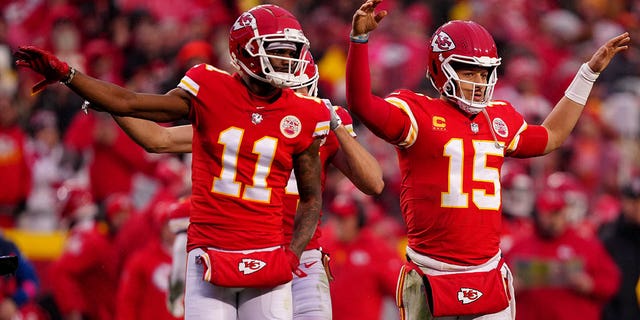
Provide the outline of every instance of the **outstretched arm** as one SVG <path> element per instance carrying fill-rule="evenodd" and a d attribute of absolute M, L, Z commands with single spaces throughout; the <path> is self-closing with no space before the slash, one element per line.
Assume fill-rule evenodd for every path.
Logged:
<path fill-rule="evenodd" d="M 368 54 L 368 33 L 376 28 L 378 24 L 386 15 L 386 11 L 375 12 L 375 8 L 382 0 L 369 0 L 361 6 L 354 15 L 352 24 L 351 39 L 347 60 L 346 72 L 347 106 L 363 123 L 370 130 L 379 137 L 390 142 L 396 142 L 400 140 L 406 127 L 411 125 L 407 116 L 399 109 L 379 97 L 375 96 L 371 93 L 371 84 Z"/>
<path fill-rule="evenodd" d="M 160 122 L 166 122 L 183 118 L 188 114 L 190 105 L 190 95 L 182 89 L 175 89 L 164 95 L 138 93 L 105 81 L 98 80 L 74 69 L 65 62 L 61 61 L 51 53 L 33 46 L 23 46 L 15 53 L 17 66 L 28 67 L 46 78 L 34 86 L 33 93 L 37 92 L 49 84 L 57 82 L 62 82 L 79 95 L 91 103 L 94 108 L 103 110 L 117 115 L 138 117 Z"/>
<path fill-rule="evenodd" d="M 152 121 L 129 117 L 112 116 L 118 124 L 125 132 L 129 137 L 148 152 L 153 153 L 188 153 L 192 152 L 193 129 L 191 125 L 186 125 L 170 127 L 164 127 Z"/>
<path fill-rule="evenodd" d="M 616 54 L 627 49 L 630 42 L 630 35 L 626 32 L 611 39 L 597 50 L 588 62 L 582 65 L 573 81 L 561 99 L 544 121 L 542 125 L 548 132 L 548 141 L 544 153 L 548 153 L 560 147 L 564 142 L 575 126 L 581 114 L 592 86 L 599 74 L 605 69 Z"/>

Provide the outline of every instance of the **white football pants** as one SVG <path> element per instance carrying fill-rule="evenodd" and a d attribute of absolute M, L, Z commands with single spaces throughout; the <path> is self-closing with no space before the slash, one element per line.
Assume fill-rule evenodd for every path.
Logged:
<path fill-rule="evenodd" d="M 203 280 L 203 265 L 196 262 L 198 256 L 205 252 L 200 248 L 191 250 L 188 254 L 186 276 L 185 301 L 185 320 L 258 320 L 262 319 L 277 320 L 292 320 L 292 299 L 291 282 L 271 288 L 234 288 L 220 287 Z"/>
<path fill-rule="evenodd" d="M 321 250 L 315 249 L 303 251 L 300 261 L 299 269 L 308 275 L 299 279 L 295 274 L 292 283 L 293 305 L 293 320 L 328 320 L 332 319 L 332 314 L 330 292 L 328 279 L 322 261 L 322 254 Z"/>

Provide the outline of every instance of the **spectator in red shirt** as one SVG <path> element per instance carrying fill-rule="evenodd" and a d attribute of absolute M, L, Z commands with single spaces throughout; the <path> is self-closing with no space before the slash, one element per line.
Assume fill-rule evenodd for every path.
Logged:
<path fill-rule="evenodd" d="M 85 153 L 91 161 L 89 165 L 89 174 L 90 188 L 96 202 L 100 203 L 109 195 L 115 193 L 131 193 L 133 185 L 133 177 L 139 173 L 153 175 L 155 166 L 142 148 L 134 143 L 115 123 L 109 115 L 94 113 L 85 114 L 80 112 L 74 118 L 64 138 L 65 145 L 71 152 L 75 152 L 79 155 Z"/>
<path fill-rule="evenodd" d="M 181 197 L 190 192 L 189 188 L 190 184 L 185 182 L 184 177 L 190 177 L 186 172 L 185 164 L 172 155 L 158 161 L 154 177 L 159 181 L 160 185 L 149 201 L 147 206 L 131 214 L 130 218 L 121 227 L 115 239 L 119 263 L 119 270 L 129 258 L 137 251 L 143 248 L 148 241 L 155 237 L 154 233 L 149 226 L 153 224 L 155 212 L 164 208 L 175 202 Z"/>
<path fill-rule="evenodd" d="M 514 162 L 505 162 L 502 168 L 502 174 L 501 178 L 502 188 L 502 228 L 500 238 L 500 248 L 503 254 L 506 254 L 511 248 L 515 242 L 532 234 L 534 229 L 532 215 L 535 205 L 535 188 L 533 178 L 526 172 L 524 167 Z"/>
<path fill-rule="evenodd" d="M 104 214 L 109 226 L 109 233 L 116 257 L 116 267 L 117 277 L 120 278 L 123 267 L 129 252 L 132 252 L 131 247 L 137 248 L 147 243 L 147 238 L 142 235 L 137 242 L 129 235 L 120 231 L 127 228 L 133 218 L 140 214 L 134 207 L 133 202 L 130 195 L 122 193 L 117 193 L 109 196 L 104 203 Z M 144 229 L 143 234 L 151 233 Z M 151 229 L 147 223 L 145 229 Z M 138 243 L 142 243 L 134 246 L 132 243 Z"/>
<path fill-rule="evenodd" d="M 153 236 L 142 249 L 134 253 L 126 263 L 118 290 L 116 302 L 116 320 L 135 320 L 142 319 L 169 320 L 180 319 L 171 315 L 166 305 L 169 285 L 169 277 L 171 270 L 171 253 L 175 235 L 169 228 L 168 224 L 170 205 L 165 205 L 156 209 L 153 213 L 153 223 L 151 227 L 154 232 Z"/>
<path fill-rule="evenodd" d="M 507 261 L 514 271 L 514 286 L 518 303 L 517 316 L 518 320 L 539 319 L 568 319 L 599 320 L 604 305 L 616 292 L 619 286 L 620 272 L 600 241 L 593 235 L 581 235 L 574 230 L 568 216 L 569 204 L 565 195 L 565 190 L 553 188 L 548 184 L 537 196 L 535 217 L 536 225 L 536 233 L 516 243 L 506 256 Z"/>
<path fill-rule="evenodd" d="M 330 284 L 333 320 L 351 319 L 372 320 L 380 319 L 382 315 L 384 298 L 394 298 L 398 272 L 402 264 L 399 254 L 383 239 L 378 237 L 365 226 L 365 213 L 361 204 L 355 201 L 351 195 L 341 194 L 332 201 L 329 208 L 334 218 L 333 223 L 329 223 L 328 228 L 334 227 L 326 233 L 331 236 L 324 237 L 323 249 L 331 254 L 331 269 L 334 280 Z"/>
<path fill-rule="evenodd" d="M 30 158 L 25 147 L 27 140 L 27 136 L 23 129 L 18 125 L 18 117 L 17 106 L 13 104 L 11 97 L 0 93 L 0 179 L 5 187 L 3 187 L 0 193 L 0 226 L 5 227 L 11 227 L 15 225 L 15 216 L 22 211 L 31 190 L 31 169 L 29 164 Z"/>
<path fill-rule="evenodd" d="M 116 261 L 108 231 L 106 227 L 95 220 L 98 210 L 88 190 L 84 187 L 64 185 L 58 193 L 63 197 L 63 215 L 69 219 L 71 227 L 62 255 L 52 263 L 49 270 L 52 292 L 56 304 L 65 319 L 70 320 L 90 319 L 95 320 L 112 320 L 115 303 L 115 294 L 117 286 Z"/>

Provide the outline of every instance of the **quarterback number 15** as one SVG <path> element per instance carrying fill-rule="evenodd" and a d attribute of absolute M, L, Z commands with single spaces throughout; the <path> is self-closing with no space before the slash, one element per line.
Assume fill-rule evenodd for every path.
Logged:
<path fill-rule="evenodd" d="M 469 208 L 469 194 L 463 192 L 463 171 L 464 167 L 463 162 L 465 151 L 473 152 L 473 156 L 472 177 L 473 181 L 486 182 L 493 183 L 495 192 L 494 194 L 487 194 L 487 190 L 483 189 L 472 189 L 472 201 L 479 209 L 488 210 L 498 210 L 501 202 L 500 189 L 499 172 L 498 168 L 490 167 L 487 166 L 487 156 L 503 156 L 502 151 L 496 148 L 493 141 L 473 141 L 473 150 L 464 150 L 464 145 L 462 139 L 452 139 L 444 146 L 444 156 L 449 157 L 448 187 L 447 192 L 443 192 L 441 196 L 441 206 L 451 208 Z"/>

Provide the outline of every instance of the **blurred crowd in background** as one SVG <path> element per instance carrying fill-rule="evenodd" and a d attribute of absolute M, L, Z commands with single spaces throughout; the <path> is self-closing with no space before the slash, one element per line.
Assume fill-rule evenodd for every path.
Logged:
<path fill-rule="evenodd" d="M 168 206 L 190 192 L 190 155 L 153 154 L 133 143 L 107 113 L 81 112 L 83 100 L 62 85 L 52 85 L 34 96 L 30 88 L 40 80 L 35 73 L 15 67 L 12 54 L 19 45 L 40 45 L 79 70 L 97 78 L 141 92 L 163 93 L 175 87 L 194 59 L 211 61 L 217 67 L 233 73 L 228 57 L 228 31 L 237 15 L 261 1 L 197 0 L 168 1 L 116 0 L 13 0 L 0 3 L 0 225 L 2 229 L 44 233 L 63 232 L 66 240 L 61 254 L 37 266 L 23 298 L 10 298 L 16 292 L 0 286 L 0 296 L 40 319 L 115 319 L 125 319 L 115 307 L 127 296 L 117 284 L 133 255 L 153 238 L 160 244 Z M 597 314 L 607 302 L 610 319 L 638 319 L 640 258 L 640 102 L 640 18 L 640 1 L 634 0 L 509 0 L 443 0 L 421 1 L 386 0 L 380 5 L 391 12 L 369 41 L 373 91 L 383 96 L 398 88 L 408 88 L 433 96 L 437 94 L 425 78 L 427 45 L 433 30 L 449 19 L 475 20 L 487 28 L 496 40 L 502 61 L 494 99 L 508 99 L 529 123 L 540 123 L 561 97 L 582 62 L 610 37 L 629 30 L 633 41 L 631 49 L 616 57 L 597 81 L 576 129 L 562 149 L 539 159 L 507 160 L 503 169 L 503 206 L 505 217 L 502 251 L 506 254 L 537 233 L 540 209 L 563 213 L 567 228 L 607 249 L 607 258 L 595 258 L 596 262 L 608 261 L 610 254 L 623 281 L 606 286 L 597 297 Z M 363 296 L 362 303 L 373 319 L 380 316 L 395 319 L 379 305 L 394 294 L 396 273 L 375 274 L 367 266 L 382 255 L 390 263 L 375 270 L 397 270 L 404 253 L 404 231 L 399 208 L 399 177 L 395 150 L 354 121 L 358 140 L 381 162 L 386 186 L 382 194 L 374 199 L 361 194 L 337 171 L 329 173 L 325 193 L 323 234 L 333 259 L 336 278 L 332 286 L 332 298 Z M 345 105 L 345 67 L 351 19 L 360 2 L 338 1 L 267 1 L 290 10 L 301 22 L 320 72 L 319 95 L 338 105 Z M 537 286 L 566 289 L 569 294 L 588 295 L 583 286 L 576 290 L 556 272 L 557 265 L 540 263 L 530 251 L 525 262 L 517 264 L 528 277 L 521 282 L 523 290 Z M 590 271 L 588 257 L 562 270 Z M 562 196 L 560 202 L 545 195 L 549 188 Z M 336 302 L 333 309 L 361 307 Z M 334 311 L 335 319 L 350 318 L 346 312 Z M 629 313 L 615 313 L 635 302 Z M 527 302 L 518 302 L 519 310 L 527 310 Z M 626 232 L 632 235 L 626 240 L 617 239 Z M 113 252 L 112 258 L 95 252 Z M 0 305 L 0 320 L 5 309 L 3 301 Z M 158 265 L 171 263 L 163 259 Z"/>

